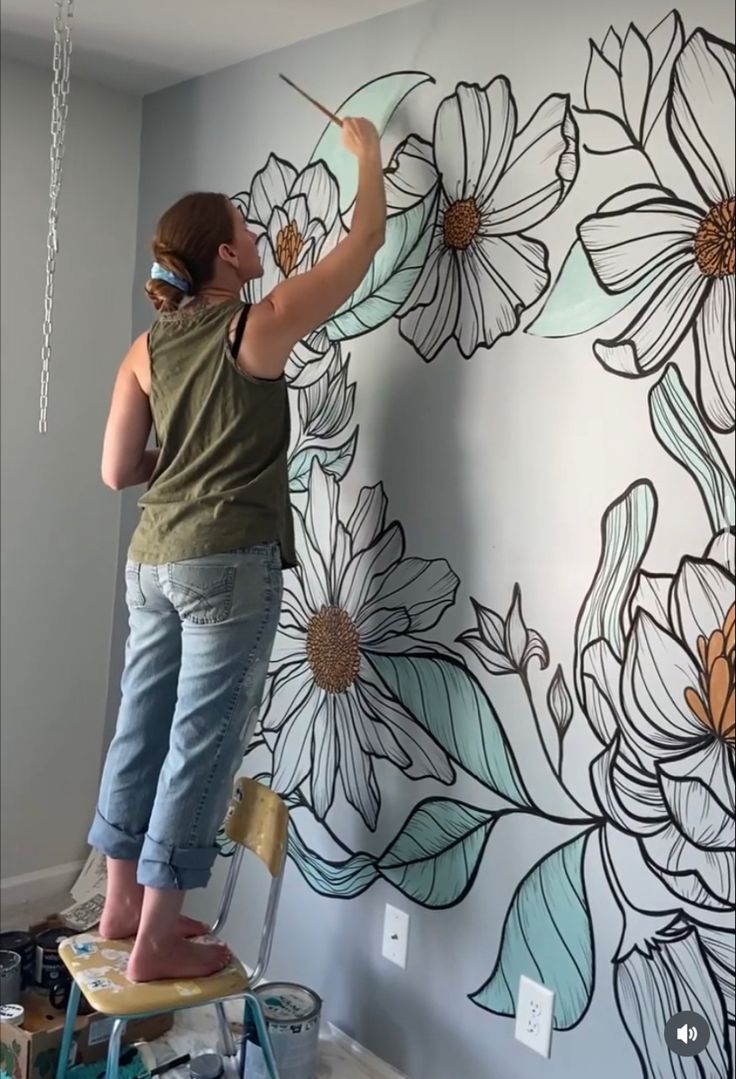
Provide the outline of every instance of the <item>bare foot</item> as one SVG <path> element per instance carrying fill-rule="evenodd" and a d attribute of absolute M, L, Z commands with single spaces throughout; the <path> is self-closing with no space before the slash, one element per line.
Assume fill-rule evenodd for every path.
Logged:
<path fill-rule="evenodd" d="M 225 968 L 231 962 L 232 954 L 224 943 L 197 943 L 180 937 L 156 944 L 139 937 L 131 954 L 127 969 L 127 977 L 133 982 L 144 982 L 180 978 L 198 978 L 210 976 Z"/>
<path fill-rule="evenodd" d="M 100 936 L 107 940 L 127 940 L 137 935 L 140 919 L 141 909 L 133 910 L 128 907 L 118 909 L 106 904 L 99 926 Z M 210 928 L 207 924 L 180 914 L 177 920 L 174 932 L 178 936 L 184 938 L 190 938 L 208 935 Z"/>

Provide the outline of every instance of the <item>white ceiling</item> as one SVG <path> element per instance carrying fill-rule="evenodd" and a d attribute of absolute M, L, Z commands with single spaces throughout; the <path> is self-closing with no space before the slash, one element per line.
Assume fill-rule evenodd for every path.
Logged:
<path fill-rule="evenodd" d="M 191 77 L 204 74 L 272 50 L 418 2 L 415 0 L 76 0 L 73 35 L 73 73 L 143 95 Z M 54 0 L 2 0 L 0 21 L 3 52 L 32 63 L 49 63 L 53 38 Z"/>

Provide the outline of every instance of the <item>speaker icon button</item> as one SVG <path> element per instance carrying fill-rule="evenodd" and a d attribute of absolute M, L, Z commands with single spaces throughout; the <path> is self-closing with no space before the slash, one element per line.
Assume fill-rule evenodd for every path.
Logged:
<path fill-rule="evenodd" d="M 682 1057 L 690 1057 L 697 1056 L 706 1048 L 711 1036 L 710 1025 L 702 1015 L 689 1011 L 683 1011 L 672 1016 L 667 1023 L 665 1029 L 665 1040 L 670 1051 Z"/>

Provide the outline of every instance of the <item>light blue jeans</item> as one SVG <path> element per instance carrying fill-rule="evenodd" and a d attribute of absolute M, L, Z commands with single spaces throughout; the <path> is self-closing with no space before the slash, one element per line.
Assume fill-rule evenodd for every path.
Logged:
<path fill-rule="evenodd" d="M 130 626 L 117 727 L 104 768 L 96 815 L 89 836 L 90 845 L 112 858 L 138 861 L 138 882 L 155 888 L 186 890 L 207 885 L 217 853 L 216 837 L 224 819 L 234 777 L 255 728 L 279 617 L 282 589 L 279 545 L 266 543 L 241 551 L 156 566 L 129 562 L 126 568 L 126 590 Z"/>

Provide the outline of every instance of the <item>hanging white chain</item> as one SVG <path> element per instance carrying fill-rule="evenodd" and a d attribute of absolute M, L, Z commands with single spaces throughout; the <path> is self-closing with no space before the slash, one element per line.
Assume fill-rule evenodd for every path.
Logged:
<path fill-rule="evenodd" d="M 47 419 L 51 350 L 52 322 L 56 256 L 58 252 L 58 213 L 62 179 L 62 166 L 65 144 L 66 127 L 69 105 L 70 63 L 72 44 L 71 35 L 74 11 L 74 0 L 54 0 L 56 8 L 54 31 L 50 168 L 49 208 L 44 306 L 43 339 L 41 354 L 41 371 L 39 432 L 43 434 L 47 432 Z"/>

